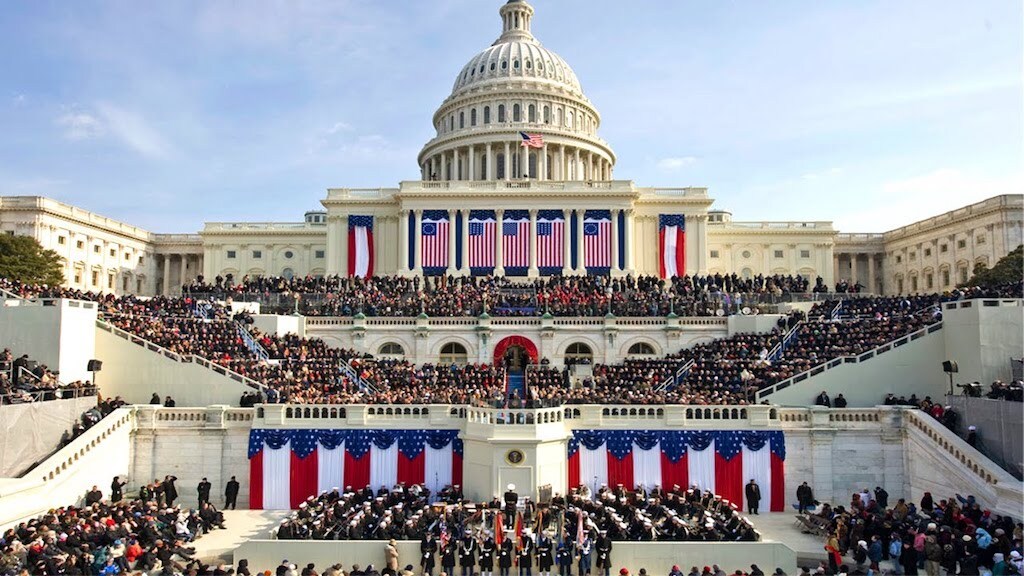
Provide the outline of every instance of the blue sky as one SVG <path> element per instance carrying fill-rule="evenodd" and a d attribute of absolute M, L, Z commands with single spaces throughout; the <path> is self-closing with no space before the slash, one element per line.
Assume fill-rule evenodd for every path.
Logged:
<path fill-rule="evenodd" d="M 24 0 L 4 3 L 0 39 L 0 195 L 45 195 L 159 232 L 196 232 L 204 221 L 289 221 L 318 206 L 328 187 L 393 187 L 400 180 L 417 178 L 416 152 L 432 136 L 431 117 L 465 62 L 499 35 L 498 0 L 218 0 L 161 2 Z M 718 208 L 731 210 L 737 220 L 833 220 L 843 232 L 882 231 L 1001 193 L 1022 192 L 1022 3 L 1017 0 L 772 0 L 670 0 L 639 2 L 595 0 L 535 0 L 534 34 L 571 64 L 603 118 L 600 133 L 618 152 L 616 176 L 646 186 L 707 186 Z"/>

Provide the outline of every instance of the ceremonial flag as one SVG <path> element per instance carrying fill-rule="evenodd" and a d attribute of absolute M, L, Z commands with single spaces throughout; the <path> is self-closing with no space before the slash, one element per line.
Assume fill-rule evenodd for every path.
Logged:
<path fill-rule="evenodd" d="M 524 132 L 520 132 L 520 135 L 523 141 L 522 144 L 523 146 L 531 148 L 543 148 L 544 144 L 543 140 L 542 135 L 538 134 L 528 134 Z"/>
<path fill-rule="evenodd" d="M 530 230 L 530 223 L 526 215 L 509 217 L 507 212 L 503 222 L 503 264 L 505 268 L 525 268 L 529 266 Z"/>
<path fill-rule="evenodd" d="M 470 268 L 493 268 L 495 264 L 495 233 L 496 221 L 492 211 L 471 211 L 469 221 L 469 246 L 468 255 Z"/>
<path fill-rule="evenodd" d="M 373 216 L 360 216 L 350 215 L 348 225 L 348 246 L 349 250 L 348 275 L 352 276 L 373 277 L 374 261 Z"/>
<path fill-rule="evenodd" d="M 585 217 L 583 226 L 584 238 L 584 267 L 589 268 L 611 268 L 611 220 L 609 211 L 589 211 Z"/>
<path fill-rule="evenodd" d="M 643 483 L 649 490 L 655 483 L 670 491 L 676 485 L 684 489 L 695 485 L 701 489 L 711 491 L 742 510 L 746 507 L 744 485 L 753 478 L 761 488 L 763 508 L 775 512 L 785 511 L 785 439 L 782 431 L 698 431 L 576 430 L 568 444 L 569 481 L 571 490 L 586 482 L 595 492 L 603 484 L 613 487 L 621 483 L 628 491 Z"/>
<path fill-rule="evenodd" d="M 421 226 L 421 250 L 422 268 L 446 268 L 448 264 L 448 252 L 449 224 L 446 211 L 425 211 Z M 427 212 L 431 213 L 429 218 Z"/>
<path fill-rule="evenodd" d="M 424 484 L 434 495 L 449 485 L 462 484 L 462 443 L 456 430 L 329 430 L 307 429 L 252 429 L 250 433 L 248 453 L 250 464 L 250 509 L 293 509 L 309 497 L 334 488 L 343 489 L 348 485 L 354 489 L 386 487 L 390 490 L 399 481 L 405 485 Z"/>
<path fill-rule="evenodd" d="M 562 268 L 564 251 L 564 231 L 565 221 L 562 211 L 542 211 L 538 213 L 537 226 L 538 267 L 542 269 L 549 268 Z"/>
<path fill-rule="evenodd" d="M 659 219 L 659 268 L 661 278 L 671 278 L 675 276 L 680 277 L 686 275 L 685 260 L 685 217 L 681 215 L 672 215 L 660 214 Z"/>

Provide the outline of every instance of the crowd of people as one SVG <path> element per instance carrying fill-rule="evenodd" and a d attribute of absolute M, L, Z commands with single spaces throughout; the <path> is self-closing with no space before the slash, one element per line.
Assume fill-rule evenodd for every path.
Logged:
<path fill-rule="evenodd" d="M 17 404 L 78 397 L 95 393 L 94 389 L 89 383 L 82 381 L 63 383 L 58 380 L 59 373 L 51 370 L 44 364 L 34 361 L 26 354 L 16 357 L 9 348 L 5 348 L 0 353 L 0 404 Z"/>
<path fill-rule="evenodd" d="M 869 568 L 879 575 L 884 568 L 895 574 L 915 575 L 923 571 L 930 576 L 980 574 L 983 569 L 999 575 L 1020 574 L 1024 525 L 1012 518 L 995 514 L 984 508 L 971 496 L 964 497 L 958 494 L 947 499 L 937 499 L 926 491 L 918 506 L 901 498 L 891 505 L 888 493 L 879 486 L 872 491 L 866 488 L 852 496 L 849 506 L 822 506 L 814 515 L 828 523 L 826 547 L 830 573 L 839 573 L 845 565 L 844 557 L 858 568 Z"/>
<path fill-rule="evenodd" d="M 71 576 L 127 574 L 134 570 L 155 574 L 169 574 L 210 573 L 209 567 L 200 563 L 189 543 L 214 529 L 225 527 L 223 516 L 211 503 L 205 503 L 197 509 L 182 509 L 163 493 L 143 492 L 137 499 L 125 500 L 120 491 L 123 481 L 115 477 L 112 484 L 119 489 L 106 498 L 96 486 L 86 494 L 84 506 L 68 506 L 52 510 L 41 516 L 18 524 L 0 534 L 0 575 L 38 574 L 67 575 Z"/>

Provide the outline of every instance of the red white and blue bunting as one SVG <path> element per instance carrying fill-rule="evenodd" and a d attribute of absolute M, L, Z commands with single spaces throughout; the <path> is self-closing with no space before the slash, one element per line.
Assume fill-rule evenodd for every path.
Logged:
<path fill-rule="evenodd" d="M 785 511 L 785 439 L 782 431 L 697 431 L 577 430 L 568 443 L 569 486 L 572 490 L 585 483 L 595 492 L 603 483 L 615 488 L 619 483 L 630 490 L 641 484 L 649 489 L 657 485 L 669 490 L 675 485 L 685 488 L 693 486 L 712 491 L 740 507 L 745 507 L 744 485 L 752 478 L 758 483 L 762 495 L 761 508 L 772 511 Z"/>
<path fill-rule="evenodd" d="M 400 430 L 252 429 L 250 433 L 248 452 L 250 464 L 250 509 L 293 509 L 309 497 L 334 488 L 352 487 L 357 490 L 369 486 L 375 491 L 383 485 L 390 490 L 396 483 L 423 484 L 435 494 L 450 484 L 462 484 L 462 464 L 463 444 L 456 430 Z"/>

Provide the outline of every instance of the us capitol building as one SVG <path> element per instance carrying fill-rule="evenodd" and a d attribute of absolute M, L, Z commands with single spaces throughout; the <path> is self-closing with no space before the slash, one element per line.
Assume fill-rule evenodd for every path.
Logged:
<path fill-rule="evenodd" d="M 331 188 L 322 203 L 325 210 L 307 212 L 302 223 L 207 223 L 199 234 L 156 234 L 43 197 L 0 197 L 0 227 L 5 233 L 31 235 L 64 258 L 66 283 L 73 288 L 121 293 L 172 294 L 195 276 L 254 275 L 331 275 L 366 269 L 366 253 L 352 254 L 350 228 L 355 221 L 372 232 L 372 274 L 491 274 L 530 277 L 558 274 L 664 275 L 662 228 L 665 222 L 682 223 L 675 263 L 688 274 L 796 274 L 821 278 L 830 286 L 841 279 L 864 284 L 868 292 L 884 294 L 944 290 L 966 280 L 977 263 L 991 265 L 1022 242 L 1022 197 L 1017 195 L 1000 196 L 882 234 L 841 234 L 828 222 L 737 222 L 727 210 L 715 209 L 707 188 L 648 188 L 615 177 L 616 153 L 598 134 L 602 118 L 569 65 L 530 33 L 535 10 L 526 0 L 510 0 L 499 9 L 502 28 L 497 41 L 470 59 L 456 76 L 452 91 L 432 116 L 436 134 L 418 153 L 421 180 L 400 182 L 397 188 L 361 189 Z M 483 222 L 498 230 L 521 232 L 526 237 L 514 255 L 504 234 L 483 234 Z M 523 146 L 525 137 L 532 137 L 534 146 Z"/>

